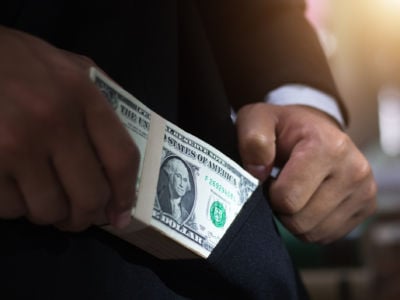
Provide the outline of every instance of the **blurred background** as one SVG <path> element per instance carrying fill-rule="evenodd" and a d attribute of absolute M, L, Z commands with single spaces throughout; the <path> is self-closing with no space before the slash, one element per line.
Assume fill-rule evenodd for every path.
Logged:
<path fill-rule="evenodd" d="M 307 0 L 308 4 L 307 16 L 317 31 L 329 61 L 339 89 L 349 110 L 351 118 L 348 130 L 349 134 L 371 163 L 378 186 L 378 211 L 376 215 L 359 226 L 345 238 L 327 246 L 308 245 L 298 241 L 282 228 L 283 235 L 313 299 L 336 300 L 358 299 L 367 300 L 383 300 L 400 299 L 400 0 Z"/>

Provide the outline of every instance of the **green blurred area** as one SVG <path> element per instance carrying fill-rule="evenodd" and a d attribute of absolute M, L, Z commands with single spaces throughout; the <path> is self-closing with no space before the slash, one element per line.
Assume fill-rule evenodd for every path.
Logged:
<path fill-rule="evenodd" d="M 338 268 L 349 267 L 358 267 L 362 266 L 364 262 L 363 243 L 363 236 L 366 231 L 371 220 L 367 220 L 346 237 L 328 245 L 322 245 L 303 242 L 293 235 L 276 219 L 278 229 L 297 267 L 301 269 Z"/>

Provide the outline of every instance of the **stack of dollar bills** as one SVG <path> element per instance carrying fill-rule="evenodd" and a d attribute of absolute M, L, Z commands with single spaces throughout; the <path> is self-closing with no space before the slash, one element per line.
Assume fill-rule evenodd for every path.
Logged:
<path fill-rule="evenodd" d="M 117 230 L 108 225 L 102 228 L 162 259 L 176 259 L 200 257 L 207 258 L 223 236 L 247 200 L 257 187 L 258 181 L 228 157 L 213 147 L 169 122 L 151 110 L 96 69 L 91 67 L 90 77 L 105 96 L 139 148 L 141 158 L 138 172 L 137 189 L 137 200 L 132 210 L 132 222 L 125 230 Z"/>

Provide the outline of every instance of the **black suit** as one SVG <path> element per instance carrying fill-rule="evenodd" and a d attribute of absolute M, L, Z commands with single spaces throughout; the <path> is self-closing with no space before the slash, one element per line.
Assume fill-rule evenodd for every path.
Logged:
<path fill-rule="evenodd" d="M 268 91 L 285 83 L 301 83 L 311 85 L 337 96 L 334 84 L 316 38 L 302 17 L 302 2 L 285 0 L 229 0 L 169 1 L 165 0 L 80 2 L 64 1 L 24 1 L 8 0 L 0 13 L 0 23 L 35 34 L 62 48 L 89 56 L 122 86 L 161 115 L 213 145 L 239 162 L 235 141 L 235 130 L 230 120 L 230 105 L 237 109 L 247 103 L 261 100 Z M 161 261 L 95 228 L 80 234 L 62 234 L 50 228 L 35 227 L 25 222 L 2 222 L 0 228 L 2 238 L 1 257 L 2 290 L 19 295 L 32 295 L 38 299 L 70 299 L 74 297 L 92 299 L 123 299 L 174 298 L 178 294 L 192 298 L 225 298 L 296 299 L 304 296 L 304 292 L 275 226 L 272 213 L 262 191 L 258 189 L 208 260 L 176 261 Z"/>

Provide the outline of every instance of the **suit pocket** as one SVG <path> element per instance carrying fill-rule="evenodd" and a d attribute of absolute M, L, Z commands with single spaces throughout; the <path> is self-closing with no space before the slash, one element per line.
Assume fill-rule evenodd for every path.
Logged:
<path fill-rule="evenodd" d="M 296 271 L 286 249 L 283 241 L 277 229 L 272 211 L 267 200 L 264 196 L 262 187 L 259 187 L 253 194 L 219 243 L 208 258 L 209 265 L 232 285 L 238 288 L 251 299 L 298 299 L 299 284 Z"/>

